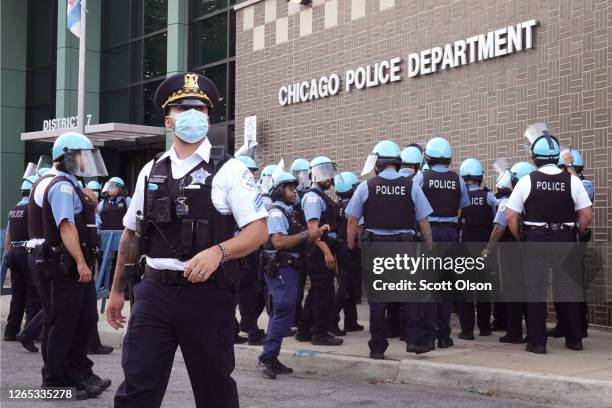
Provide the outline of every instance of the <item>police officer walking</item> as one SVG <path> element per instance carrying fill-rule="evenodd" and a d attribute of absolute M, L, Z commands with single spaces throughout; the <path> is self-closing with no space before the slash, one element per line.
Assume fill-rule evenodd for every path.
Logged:
<path fill-rule="evenodd" d="M 527 129 L 525 135 L 532 142 L 531 149 L 533 161 L 538 169 L 522 179 L 518 181 L 507 203 L 506 212 L 508 227 L 516 239 L 520 239 L 519 228 L 519 217 L 522 212 L 525 242 L 575 242 L 574 230 L 577 220 L 580 233 L 584 233 L 592 221 L 592 204 L 580 179 L 556 167 L 561 153 L 558 139 L 550 134 L 546 126 L 542 124 L 534 124 Z M 558 277 L 560 272 L 554 263 L 565 256 L 555 248 L 534 245 L 526 247 L 528 268 L 528 285 L 530 300 L 536 299 L 528 304 L 528 318 L 527 323 L 529 342 L 526 346 L 527 351 L 539 354 L 546 353 L 547 334 L 546 327 L 546 304 L 544 296 L 549 267 L 554 267 L 553 273 Z M 583 350 L 579 302 L 562 302 L 558 303 L 559 320 L 563 330 L 566 347 L 572 350 Z"/>
<path fill-rule="evenodd" d="M 417 242 L 417 223 L 428 248 L 432 246 L 431 230 L 427 218 L 432 210 L 421 188 L 413 181 L 413 177 L 406 177 L 398 172 L 401 165 L 401 151 L 397 144 L 388 140 L 378 142 L 366 161 L 361 175 L 369 174 L 375 169 L 376 175 L 358 186 L 346 210 L 348 218 L 347 229 L 348 248 L 352 249 L 357 248 L 358 222 L 363 216 L 363 240 L 374 242 Z M 429 303 L 402 303 L 400 315 L 406 320 L 403 339 L 407 342 L 406 351 L 420 354 L 434 349 L 433 305 Z M 375 359 L 384 359 L 384 353 L 388 347 L 386 314 L 389 304 L 382 302 L 370 302 L 370 358 Z"/>
<path fill-rule="evenodd" d="M 29 175 L 21 184 L 21 200 L 9 212 L 5 240 L 5 257 L 6 263 L 11 272 L 11 300 L 6 324 L 4 332 L 4 341 L 12 341 L 19 340 L 15 337 L 20 331 L 22 321 L 25 311 L 26 317 L 26 324 L 38 313 L 41 307 L 39 297 L 28 267 L 28 255 L 26 249 L 26 244 L 29 238 L 28 231 L 28 218 L 27 209 L 31 187 L 38 177 Z"/>
<path fill-rule="evenodd" d="M 42 223 L 44 234 L 45 274 L 51 285 L 49 327 L 46 343 L 46 371 L 43 381 L 43 386 L 59 386 L 76 387 L 77 400 L 97 396 L 110 385 L 110 380 L 103 380 L 92 373 L 93 362 L 87 358 L 88 339 L 95 328 L 98 319 L 95 286 L 92 278 L 93 256 L 92 252 L 96 245 L 95 212 L 95 197 L 88 199 L 78 185 L 77 177 L 106 176 L 106 169 L 99 152 L 86 137 L 78 133 L 64 133 L 53 143 L 52 160 L 57 163 L 57 173 L 48 183 L 44 191 L 42 203 Z"/>
<path fill-rule="evenodd" d="M 311 285 L 304 304 L 302 317 L 298 325 L 298 330 L 295 337 L 298 341 L 311 341 L 315 345 L 336 346 L 342 344 L 343 340 L 330 335 L 328 331 L 331 326 L 332 315 L 330 311 L 335 309 L 334 302 L 334 271 L 337 266 L 334 252 L 336 248 L 332 248 L 323 239 L 315 242 L 306 250 L 305 268 L 310 279 Z M 313 183 L 310 189 L 302 199 L 302 207 L 308 228 L 313 231 L 326 224 L 330 226 L 327 238 L 336 239 L 338 221 L 338 214 L 335 202 L 324 192 L 331 188 L 336 171 L 336 166 L 328 157 L 318 156 L 310 162 L 310 177 Z"/>
<path fill-rule="evenodd" d="M 141 170 L 131 204 L 123 221 L 125 228 L 120 242 L 117 267 L 107 310 L 107 319 L 115 329 L 122 328 L 127 320 L 121 314 L 124 302 L 123 291 L 127 284 L 125 264 L 137 264 L 142 254 L 144 263 L 144 279 L 133 286 L 133 305 L 128 329 L 124 337 L 122 363 L 125 378 L 115 394 L 115 407 L 141 406 L 159 407 L 162 403 L 172 368 L 176 349 L 180 346 L 194 394 L 196 406 L 238 407 L 237 386 L 231 375 L 235 365 L 233 350 L 235 323 L 235 286 L 240 278 L 237 260 L 258 249 L 267 239 L 266 212 L 251 173 L 240 161 L 225 153 L 223 148 L 213 147 L 207 138 L 210 123 L 209 116 L 219 102 L 217 89 L 209 79 L 197 73 L 171 75 L 159 85 L 155 95 L 155 104 L 165 115 L 165 127 L 173 131 L 173 145 L 167 152 L 158 155 Z M 141 238 L 138 252 L 136 230 Z"/>
<path fill-rule="evenodd" d="M 338 236 L 338 253 L 337 257 L 339 278 L 340 282 L 335 294 L 336 313 L 333 325 L 332 332 L 350 332 L 361 331 L 365 328 L 358 323 L 357 303 L 361 298 L 361 262 L 359 248 L 349 249 L 347 245 L 347 226 L 346 209 L 356 189 L 360 182 L 357 176 L 351 172 L 342 172 L 334 177 L 334 187 L 338 199 L 337 206 L 339 211 Z M 344 311 L 344 330 L 339 330 L 340 311 Z"/>
<path fill-rule="evenodd" d="M 400 173 L 406 176 L 412 176 L 419 172 L 423 161 L 423 154 L 422 147 L 418 144 L 411 144 L 402 150 L 401 154 L 402 164 L 399 173 Z"/>
<path fill-rule="evenodd" d="M 508 199 L 514 187 L 519 180 L 537 169 L 533 164 L 526 162 L 518 162 L 508 170 L 506 161 L 501 158 L 503 165 L 497 169 L 499 174 L 496 181 L 498 207 L 493 223 L 493 228 L 487 244 L 482 253 L 485 258 L 491 254 L 498 242 L 505 243 L 517 242 L 507 226 L 506 207 Z M 497 254 L 500 258 L 499 266 L 509 271 L 498 271 L 502 279 L 504 290 L 512 297 L 524 291 L 521 278 L 517 276 L 517 272 L 513 267 L 522 256 L 516 245 L 506 245 L 501 247 Z M 519 344 L 523 342 L 523 318 L 527 318 L 527 302 L 506 301 L 496 303 L 495 307 L 506 307 L 506 334 L 498 339 L 501 343 Z"/>
<path fill-rule="evenodd" d="M 414 182 L 420 185 L 434 212 L 428 217 L 431 225 L 432 237 L 434 242 L 458 242 L 458 220 L 461 209 L 469 206 L 470 202 L 466 185 L 463 179 L 456 173 L 449 170 L 452 157 L 452 149 L 447 140 L 441 137 L 434 137 L 426 144 L 425 153 L 425 159 L 429 169 L 415 175 Z M 439 348 L 447 348 L 453 346 L 450 324 L 451 302 L 438 302 L 436 308 L 437 344 Z"/>
<path fill-rule="evenodd" d="M 278 359 L 283 338 L 289 333 L 293 322 L 296 303 L 299 274 L 298 270 L 307 244 L 319 239 L 324 232 L 328 230 L 330 226 L 324 225 L 315 229 L 308 229 L 299 222 L 293 209 L 298 181 L 291 173 L 283 172 L 275 177 L 270 195 L 273 202 L 268 218 L 268 231 L 270 238 L 264 247 L 265 271 L 265 279 L 273 298 L 273 310 L 269 323 L 263 351 L 259 357 L 257 367 L 264 376 L 273 379 L 279 374 L 291 374 L 293 370 L 281 363 Z"/>
<path fill-rule="evenodd" d="M 248 334 L 247 341 L 249 345 L 263 345 L 265 337 L 265 332 L 258 327 L 257 321 L 265 306 L 265 282 L 263 282 L 263 277 L 258 277 L 259 258 L 261 251 L 257 250 L 247 256 L 243 257 L 239 260 L 239 266 L 242 273 L 242 277 L 237 289 L 237 297 L 240 315 L 239 329 Z M 244 164 L 254 177 L 258 169 L 256 162 L 250 157 L 242 155 L 236 158 Z M 236 334 L 235 339 L 235 343 L 242 342 L 244 338 Z"/>
<path fill-rule="evenodd" d="M 130 204 L 131 199 L 129 196 L 125 196 L 125 182 L 119 177 L 113 177 L 108 180 L 108 196 L 98 203 L 97 212 L 100 218 L 100 230 L 122 230 L 123 228 L 122 220 Z"/>
<path fill-rule="evenodd" d="M 460 175 L 467 184 L 470 205 L 462 210 L 460 220 L 460 242 L 478 242 L 487 243 L 493 227 L 493 220 L 497 211 L 497 201 L 491 192 L 484 190 L 481 186 L 484 177 L 484 173 L 481 163 L 476 159 L 468 158 L 460 165 Z M 474 340 L 475 310 L 473 302 L 459 302 L 458 308 L 461 331 L 457 336 L 464 340 Z M 490 322 L 491 306 L 491 301 L 477 301 L 476 309 L 478 326 L 481 336 L 488 336 L 492 334 Z"/>

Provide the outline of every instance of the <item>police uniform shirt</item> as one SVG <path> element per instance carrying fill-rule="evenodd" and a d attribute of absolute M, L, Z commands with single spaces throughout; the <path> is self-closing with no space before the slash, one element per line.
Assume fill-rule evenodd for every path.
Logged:
<path fill-rule="evenodd" d="M 518 181 L 507 203 L 506 207 L 518 213 L 522 213 L 524 209 L 524 204 L 528 197 L 531 191 L 531 177 L 525 176 Z M 578 177 L 571 175 L 571 194 L 575 211 L 592 206 L 592 203 L 581 181 Z M 552 164 L 547 164 L 536 170 L 549 175 L 560 174 L 563 170 Z M 525 225 L 533 225 L 538 226 L 545 225 L 545 222 L 529 222 L 525 221 Z M 575 223 L 565 223 L 571 226 Z"/>
<path fill-rule="evenodd" d="M 369 195 L 367 181 L 363 181 L 358 186 L 345 211 L 346 217 L 351 216 L 360 220 L 363 216 L 363 207 Z M 412 186 L 411 195 L 414 205 L 416 221 L 426 218 L 433 210 L 430 205 L 421 188 L 417 183 L 413 182 Z M 413 234 L 417 233 L 413 230 L 402 230 L 380 229 L 368 229 L 368 231 L 378 235 L 388 235 L 400 233 Z M 392 168 L 387 168 L 377 175 L 382 178 L 390 180 L 405 176 Z"/>
<path fill-rule="evenodd" d="M 498 200 L 498 207 L 496 213 L 494 217 L 494 224 L 497 224 L 505 228 L 507 225 L 507 219 L 506 214 L 505 212 L 508 200 L 508 197 L 503 197 Z"/>
<path fill-rule="evenodd" d="M 212 180 L 211 199 L 216 210 L 225 215 L 233 214 L 239 229 L 255 220 L 264 218 L 268 215 L 256 186 L 252 174 L 244 164 L 237 159 L 231 158 L 218 171 Z M 211 143 L 206 139 L 191 156 L 182 160 L 178 158 L 173 146 L 157 160 L 162 160 L 169 157 L 171 165 L 172 177 L 178 179 L 185 176 L 202 161 L 208 162 L 210 158 Z M 129 207 L 123 219 L 124 227 L 134 231 L 136 227 L 136 213 L 143 210 L 144 192 L 144 179 L 151 173 L 153 161 L 145 165 L 139 174 L 134 194 Z M 173 258 L 153 258 L 147 257 L 146 261 L 149 266 L 158 269 L 184 270 L 187 263 Z"/>
<path fill-rule="evenodd" d="M 492 217 L 493 219 L 496 215 L 498 202 L 494 195 L 489 191 L 488 193 L 487 191 L 487 204 L 491 207 L 492 213 Z M 474 191 L 479 190 L 482 188 L 480 186 L 473 184 L 469 184 L 467 185 L 468 191 Z"/>
<path fill-rule="evenodd" d="M 268 215 L 267 223 L 269 235 L 279 233 L 283 235 L 287 235 L 289 228 L 289 224 L 287 219 L 280 209 L 272 208 Z M 276 201 L 273 205 L 281 207 L 290 214 L 293 212 L 293 208 L 291 206 L 287 206 L 284 202 L 280 201 Z"/>
<path fill-rule="evenodd" d="M 585 179 L 583 179 L 581 180 L 584 187 L 587 192 L 589 199 L 590 199 L 592 203 L 594 199 L 594 189 L 593 185 L 590 180 Z"/>
<path fill-rule="evenodd" d="M 461 192 L 460 204 L 460 208 L 464 208 L 470 205 L 470 201 L 466 184 L 463 178 L 459 177 L 460 188 Z M 445 222 L 458 223 L 458 216 L 450 217 L 438 217 L 430 216 L 428 218 L 429 222 L 438 222 L 442 223 Z M 448 165 L 439 164 L 435 164 L 431 166 L 429 171 L 433 171 L 440 172 L 444 173 L 449 171 Z M 418 184 L 422 189 L 423 185 L 423 173 L 419 171 L 415 175 L 413 179 L 413 183 Z"/>
<path fill-rule="evenodd" d="M 67 177 L 71 182 L 65 181 L 61 181 L 53 185 L 49 190 L 48 195 L 48 199 L 56 224 L 58 227 L 63 220 L 66 220 L 72 224 L 75 224 L 74 215 L 80 213 L 83 209 L 81 201 L 78 195 L 75 191 L 75 185 L 79 185 L 75 176 L 64 172 L 58 171 L 57 175 Z M 40 184 L 36 191 L 40 189 Z"/>
<path fill-rule="evenodd" d="M 303 197 L 301 203 L 302 209 L 304 213 L 306 221 L 317 220 L 321 219 L 321 215 L 326 209 L 326 204 L 320 196 L 313 192 L 309 191 Z M 322 191 L 318 183 L 313 183 L 310 189 L 316 189 Z"/>

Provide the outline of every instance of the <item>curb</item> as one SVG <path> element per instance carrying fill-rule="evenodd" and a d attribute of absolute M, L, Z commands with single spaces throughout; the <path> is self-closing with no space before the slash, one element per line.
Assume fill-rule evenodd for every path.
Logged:
<path fill-rule="evenodd" d="M 312 350 L 283 348 L 281 352 L 281 360 L 298 371 L 336 378 L 383 382 L 406 383 L 437 387 L 442 384 L 446 387 L 484 394 L 526 398 L 542 403 L 562 403 L 574 406 L 607 407 L 612 403 L 612 381 L 533 373 L 513 370 L 496 369 L 478 366 L 471 366 L 413 360 L 373 360 L 366 358 L 317 352 Z M 235 351 L 237 366 L 253 368 L 262 347 L 237 345 Z"/>

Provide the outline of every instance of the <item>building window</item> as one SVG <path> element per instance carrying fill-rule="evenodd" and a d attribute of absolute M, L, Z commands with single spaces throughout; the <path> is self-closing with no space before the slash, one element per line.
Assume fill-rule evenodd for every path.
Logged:
<path fill-rule="evenodd" d="M 211 116 L 212 127 L 209 135 L 212 144 L 225 144 L 232 152 L 234 144 L 234 100 L 235 50 L 235 14 L 233 7 L 235 0 L 190 0 L 189 56 L 189 71 L 203 73 L 214 82 L 220 92 L 220 99 Z"/>
<path fill-rule="evenodd" d="M 167 20 L 168 0 L 105 0 L 102 4 L 101 82 L 100 87 L 100 122 L 119 122 L 157 126 L 163 126 L 163 116 L 159 114 L 153 105 L 152 98 L 156 88 L 166 76 L 167 58 Z M 126 5 L 129 1 L 129 6 L 126 13 Z"/>
<path fill-rule="evenodd" d="M 43 121 L 55 117 L 57 49 L 57 1 L 42 2 L 29 0 L 27 7 L 27 25 L 26 88 L 26 101 L 25 130 L 29 132 L 42 130 Z"/>

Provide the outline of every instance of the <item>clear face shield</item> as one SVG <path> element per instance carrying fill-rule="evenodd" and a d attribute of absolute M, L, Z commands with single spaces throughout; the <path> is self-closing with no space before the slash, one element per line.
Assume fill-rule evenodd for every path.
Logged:
<path fill-rule="evenodd" d="M 499 158 L 493 165 L 494 169 L 497 175 L 496 184 L 496 189 L 512 189 L 511 179 L 512 181 L 512 174 L 510 173 L 508 164 L 506 158 Z"/>
<path fill-rule="evenodd" d="M 52 166 L 52 162 L 51 158 L 47 155 L 42 155 L 40 156 L 36 166 L 36 170 L 37 172 L 41 169 L 47 168 L 51 168 Z"/>
<path fill-rule="evenodd" d="M 299 183 L 298 188 L 301 189 L 308 189 L 310 186 L 311 182 L 309 176 L 309 172 L 306 170 L 297 171 L 294 175 Z"/>
<path fill-rule="evenodd" d="M 69 151 L 64 154 L 63 164 L 68 172 L 78 177 L 103 177 L 108 175 L 103 159 L 98 149 L 89 150 Z"/>
<path fill-rule="evenodd" d="M 29 162 L 23 174 L 22 179 L 27 179 L 27 178 L 36 174 L 37 167 L 35 163 Z"/>
<path fill-rule="evenodd" d="M 367 158 L 361 173 L 360 175 L 362 176 L 366 176 L 370 174 L 375 169 L 376 163 L 378 159 L 378 155 L 376 154 L 369 154 Z"/>
<path fill-rule="evenodd" d="M 269 193 L 270 189 L 272 186 L 272 175 L 263 175 L 260 181 L 260 188 L 262 193 L 267 194 Z"/>
<path fill-rule="evenodd" d="M 336 165 L 333 163 L 323 163 L 313 167 L 310 169 L 312 181 L 316 183 L 334 178 L 337 172 Z"/>
<path fill-rule="evenodd" d="M 108 193 L 112 196 L 116 196 L 120 194 L 123 188 L 124 187 L 120 184 L 113 182 L 108 182 Z"/>

